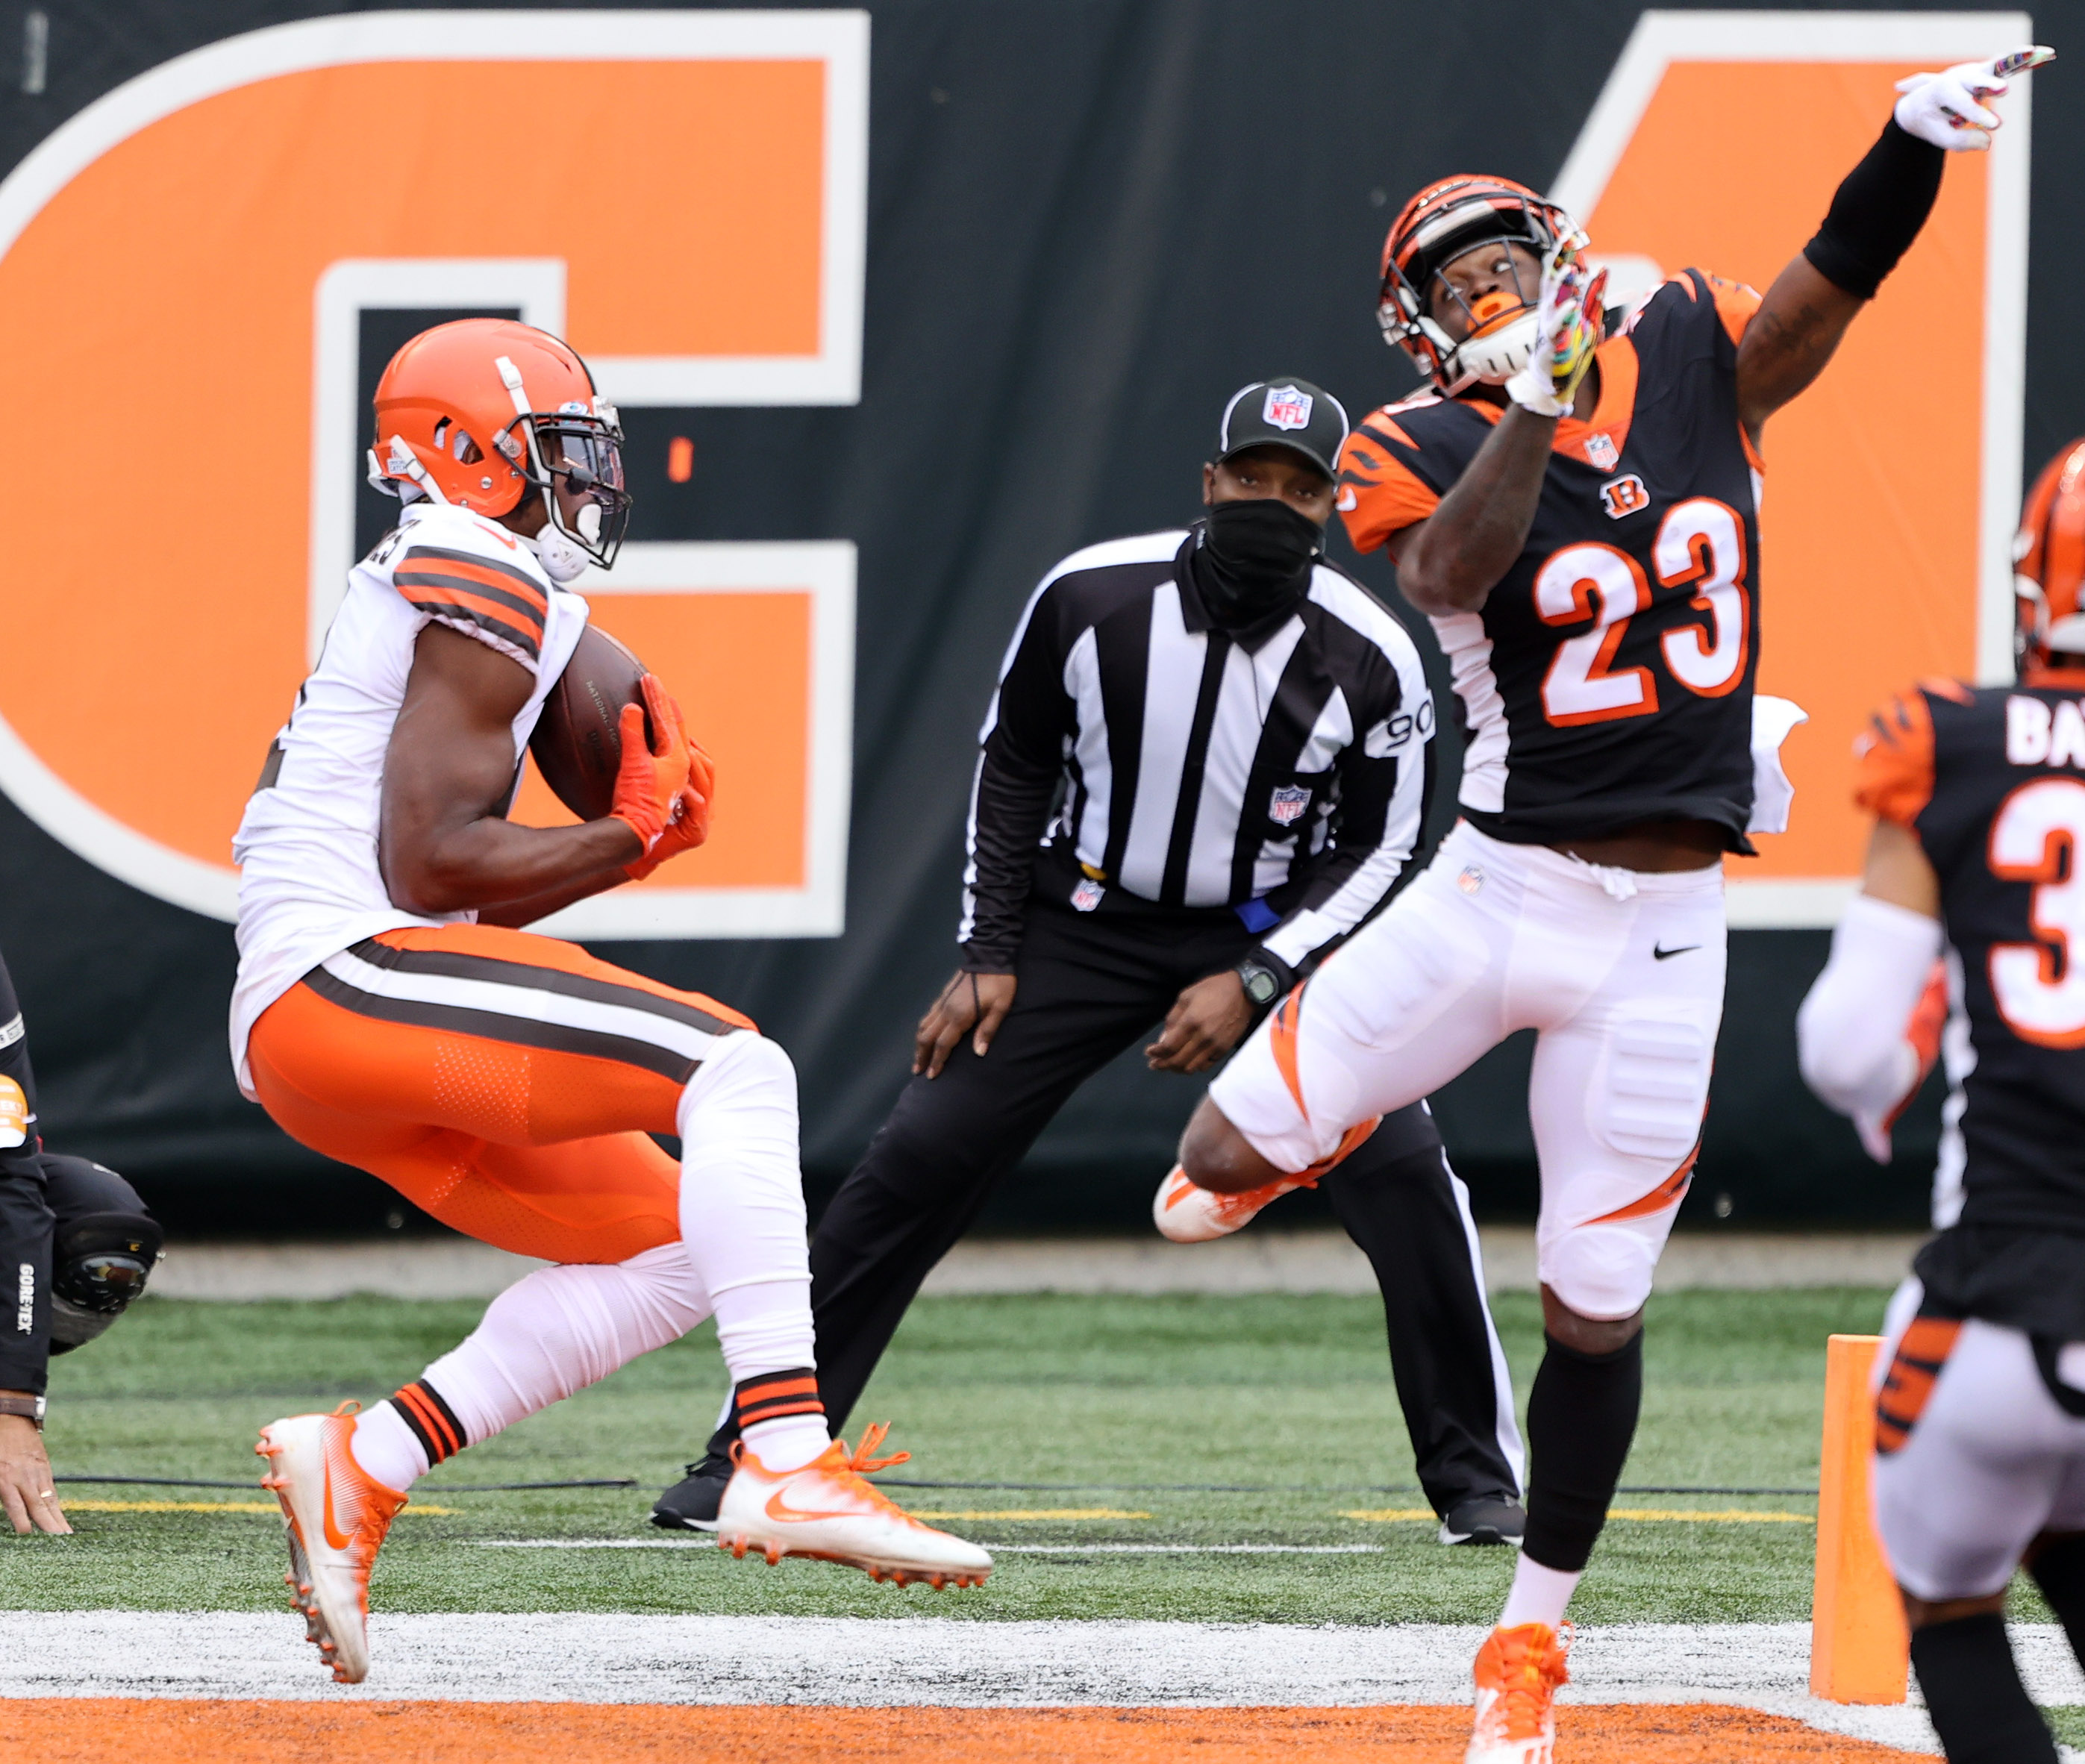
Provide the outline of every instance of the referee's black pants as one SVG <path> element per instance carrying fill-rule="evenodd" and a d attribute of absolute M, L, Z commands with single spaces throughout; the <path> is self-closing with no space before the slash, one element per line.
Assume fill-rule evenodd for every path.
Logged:
<path fill-rule="evenodd" d="M 1231 966 L 1255 941 L 1229 912 L 1084 915 L 1038 896 L 1029 903 L 1014 1003 L 983 1058 L 963 1038 L 936 1079 L 915 1076 L 820 1219 L 809 1251 L 821 1395 L 835 1432 L 844 1423 L 925 1277 L 973 1223 L 991 1194 L 1081 1083 L 1154 1028 L 1186 985 Z M 1437 1512 L 1471 1496 L 1519 1493 L 1500 1434 L 1511 1409 L 1495 1377 L 1494 1338 L 1477 1270 L 1476 1243 L 1431 1115 L 1419 1104 L 1395 1114 L 1321 1182 L 1342 1224 L 1372 1262 L 1384 1300 L 1393 1372 L 1424 1489 Z M 737 1430 L 728 1420 L 708 1448 L 725 1454 Z"/>

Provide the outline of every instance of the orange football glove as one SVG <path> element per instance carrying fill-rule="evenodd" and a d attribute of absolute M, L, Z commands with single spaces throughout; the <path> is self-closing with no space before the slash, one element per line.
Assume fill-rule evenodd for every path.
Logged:
<path fill-rule="evenodd" d="M 609 817 L 622 820 L 639 835 L 647 856 L 682 812 L 681 796 L 690 775 L 688 744 L 679 708 L 657 677 L 647 672 L 639 684 L 643 703 L 625 705 L 619 716 L 621 755 Z M 646 717 L 648 710 L 652 736 L 646 740 Z"/>
<path fill-rule="evenodd" d="M 714 791 L 715 766 L 710 755 L 682 731 L 689 757 L 686 782 L 676 799 L 676 814 L 646 855 L 625 867 L 625 874 L 632 880 L 642 880 L 673 855 L 700 846 L 707 839 Z"/>

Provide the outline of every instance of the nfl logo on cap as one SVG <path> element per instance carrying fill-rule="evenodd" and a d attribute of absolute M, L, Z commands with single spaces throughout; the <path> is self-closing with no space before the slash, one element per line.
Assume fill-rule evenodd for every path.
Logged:
<path fill-rule="evenodd" d="M 1273 427 L 1284 430 L 1302 430 L 1309 425 L 1314 399 L 1293 385 L 1268 388 L 1265 394 L 1262 419 Z"/>

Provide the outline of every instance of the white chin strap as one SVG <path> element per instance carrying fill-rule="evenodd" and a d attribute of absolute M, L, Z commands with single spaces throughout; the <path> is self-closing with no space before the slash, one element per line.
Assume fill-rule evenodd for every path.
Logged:
<path fill-rule="evenodd" d="M 553 524 L 546 524 L 530 541 L 546 573 L 554 583 L 563 585 L 579 578 L 587 570 L 591 561 L 580 548 Z"/>
<path fill-rule="evenodd" d="M 1531 357 L 1537 340 L 1538 317 L 1531 306 L 1497 329 L 1466 339 L 1447 354 L 1451 376 L 1460 381 L 1475 380 L 1499 385 L 1524 367 Z"/>

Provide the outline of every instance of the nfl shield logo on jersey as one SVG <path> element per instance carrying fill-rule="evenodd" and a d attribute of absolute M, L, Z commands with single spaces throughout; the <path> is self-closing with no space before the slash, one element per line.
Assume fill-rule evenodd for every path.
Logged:
<path fill-rule="evenodd" d="M 1314 794 L 1310 788 L 1294 785 L 1285 785 L 1276 788 L 1272 794 L 1269 812 L 1270 817 L 1277 825 L 1286 826 L 1293 825 L 1302 818 Z"/>
<path fill-rule="evenodd" d="M 1090 879 L 1083 879 L 1076 884 L 1070 897 L 1070 902 L 1078 912 L 1090 913 L 1098 906 L 1106 892 L 1104 885 Z"/>
<path fill-rule="evenodd" d="M 1585 454 L 1588 460 L 1595 469 L 1604 472 L 1612 471 L 1619 462 L 1619 452 L 1612 438 L 1607 433 L 1602 432 L 1589 436 L 1583 444 Z"/>
<path fill-rule="evenodd" d="M 1285 430 L 1302 430 L 1308 426 L 1314 399 L 1293 385 L 1270 388 L 1265 394 L 1263 419 L 1272 426 Z"/>

